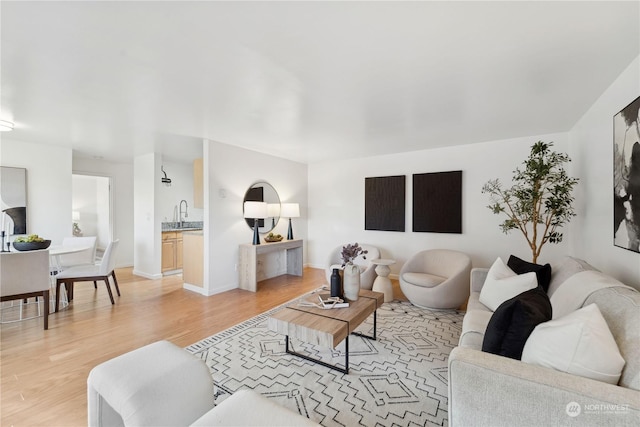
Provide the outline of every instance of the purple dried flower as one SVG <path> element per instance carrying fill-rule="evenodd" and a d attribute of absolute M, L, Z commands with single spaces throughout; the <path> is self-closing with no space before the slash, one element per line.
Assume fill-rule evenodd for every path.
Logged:
<path fill-rule="evenodd" d="M 369 251 L 363 249 L 357 242 L 353 244 L 348 244 L 342 248 L 341 254 L 342 262 L 342 267 L 349 263 L 352 263 L 358 256 L 362 255 L 362 259 L 366 259 L 366 255 Z"/>

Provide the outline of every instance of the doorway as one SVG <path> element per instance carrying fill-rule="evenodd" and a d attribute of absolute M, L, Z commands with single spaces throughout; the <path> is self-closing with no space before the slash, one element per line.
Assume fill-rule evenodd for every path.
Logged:
<path fill-rule="evenodd" d="M 72 232 L 74 236 L 97 236 L 97 246 L 96 257 L 100 259 L 110 241 L 112 240 L 113 232 L 111 184 L 111 177 L 105 176 L 79 174 L 73 173 L 72 178 L 72 204 L 73 226 Z"/>

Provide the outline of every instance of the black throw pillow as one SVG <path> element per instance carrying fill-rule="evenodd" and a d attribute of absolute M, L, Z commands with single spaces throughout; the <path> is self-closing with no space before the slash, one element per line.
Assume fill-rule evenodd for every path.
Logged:
<path fill-rule="evenodd" d="M 494 312 L 488 324 L 483 340 L 482 351 L 520 360 L 524 346 L 529 336 L 538 324 L 551 320 L 552 314 L 552 309 L 549 298 L 541 286 L 524 292 L 502 303 Z"/>
<path fill-rule="evenodd" d="M 537 277 L 538 283 L 546 293 L 548 289 L 551 279 L 551 273 L 552 273 L 550 264 L 541 265 L 528 262 L 521 259 L 513 255 L 511 255 L 506 265 L 518 274 L 523 274 L 531 272 L 535 272 Z"/>

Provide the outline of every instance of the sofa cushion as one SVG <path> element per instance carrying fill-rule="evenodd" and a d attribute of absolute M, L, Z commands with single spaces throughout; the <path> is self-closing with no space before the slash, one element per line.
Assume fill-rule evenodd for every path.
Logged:
<path fill-rule="evenodd" d="M 551 305 L 548 297 L 541 286 L 537 286 L 536 288 L 526 291 L 502 303 L 493 314 L 487 326 L 482 346 L 483 351 L 519 360 L 528 337 L 537 325 L 551 319 L 552 313 Z"/>
<path fill-rule="evenodd" d="M 551 263 L 552 272 L 551 277 L 551 281 L 547 290 L 548 295 L 551 297 L 560 286 L 570 277 L 577 273 L 584 271 L 592 270 L 599 271 L 585 261 L 581 259 L 568 256 L 565 256 L 559 260 Z"/>
<path fill-rule="evenodd" d="M 608 327 L 606 322 L 596 304 L 591 304 L 559 319 L 546 322 L 537 326 L 527 341 L 522 354 L 522 361 L 589 378 L 617 385 L 625 362 L 620 354 L 616 343 Z"/>
<path fill-rule="evenodd" d="M 596 303 L 618 346 L 620 353 L 626 362 L 620 379 L 618 383 L 620 386 L 635 390 L 640 391 L 640 342 L 640 292 L 634 289 L 624 287 L 611 287 L 594 292 L 586 299 L 584 306 Z"/>
<path fill-rule="evenodd" d="M 470 348 L 481 351 L 486 328 L 493 313 L 482 305 L 483 309 L 473 310 L 468 310 L 463 319 L 462 330 L 459 340 L 459 346 Z"/>
<path fill-rule="evenodd" d="M 538 285 L 535 273 L 529 273 L 518 275 L 505 264 L 499 256 L 489 270 L 487 277 L 480 293 L 480 302 L 493 311 L 497 309 L 500 304 L 525 291 L 536 288 Z"/>
<path fill-rule="evenodd" d="M 598 271 L 590 270 L 576 273 L 565 281 L 550 298 L 554 313 L 553 314 L 553 319 L 560 318 L 583 307 L 584 303 L 591 294 L 601 289 L 613 287 L 628 287 L 619 281 Z"/>
<path fill-rule="evenodd" d="M 480 310 L 485 311 L 491 314 L 494 312 L 491 310 L 479 301 L 480 292 L 471 292 L 469 298 L 467 302 L 467 312 L 469 312 L 473 310 Z"/>
<path fill-rule="evenodd" d="M 430 288 L 434 287 L 440 284 L 446 280 L 446 278 L 439 276 L 425 273 L 407 272 L 402 275 L 403 280 L 414 285 L 423 287 Z"/>
<path fill-rule="evenodd" d="M 518 274 L 523 274 L 531 272 L 536 273 L 538 285 L 542 286 L 543 290 L 547 293 L 551 279 L 552 270 L 550 264 L 541 265 L 525 261 L 513 255 L 511 255 L 506 265 Z"/>

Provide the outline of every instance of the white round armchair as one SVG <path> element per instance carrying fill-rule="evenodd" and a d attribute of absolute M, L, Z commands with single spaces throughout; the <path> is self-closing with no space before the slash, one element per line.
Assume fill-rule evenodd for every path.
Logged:
<path fill-rule="evenodd" d="M 401 290 L 410 302 L 417 306 L 427 308 L 458 308 L 467 301 L 470 293 L 469 285 L 470 281 L 471 261 L 468 255 L 457 251 L 441 249 L 423 250 L 412 256 L 401 268 L 399 279 Z"/>
<path fill-rule="evenodd" d="M 377 276 L 375 270 L 376 265 L 372 264 L 370 260 L 376 259 L 380 258 L 380 253 L 378 248 L 374 246 L 366 244 L 360 244 L 361 247 L 368 252 L 364 260 L 361 255 L 354 260 L 354 264 L 358 266 L 360 270 L 360 285 L 361 289 L 371 290 L 375 279 Z M 346 244 L 337 247 L 330 253 L 326 263 L 326 279 L 329 284 L 332 271 L 332 266 L 336 265 L 340 266 L 342 264 L 341 253 L 342 249 Z"/>

